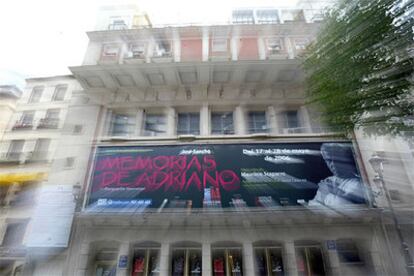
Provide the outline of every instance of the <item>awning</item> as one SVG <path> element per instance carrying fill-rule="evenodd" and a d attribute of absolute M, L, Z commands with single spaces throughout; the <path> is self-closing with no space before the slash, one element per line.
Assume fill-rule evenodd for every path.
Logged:
<path fill-rule="evenodd" d="M 41 181 L 47 178 L 47 173 L 43 172 L 39 172 L 31 173 L 33 172 L 29 173 L 13 173 L 1 174 L 0 172 L 0 185 L 6 185 L 16 183 L 34 181 Z"/>

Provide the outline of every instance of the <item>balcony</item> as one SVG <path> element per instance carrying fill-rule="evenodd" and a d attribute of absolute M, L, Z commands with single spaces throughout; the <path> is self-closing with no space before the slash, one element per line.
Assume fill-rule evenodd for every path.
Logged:
<path fill-rule="evenodd" d="M 41 118 L 37 126 L 37 129 L 57 129 L 59 125 L 59 119 L 49 118 Z"/>
<path fill-rule="evenodd" d="M 0 164 L 9 165 L 16 164 L 20 164 L 25 162 L 25 160 L 28 155 L 28 153 L 20 152 L 7 152 L 9 153 L 4 153 L 0 154 Z"/>
<path fill-rule="evenodd" d="M 29 121 L 15 121 L 17 122 L 13 125 L 12 130 L 29 130 L 33 129 L 33 122 Z"/>
<path fill-rule="evenodd" d="M 25 161 L 28 162 L 32 163 L 43 162 L 47 162 L 48 160 L 48 151 L 32 151 L 34 152 L 30 152 L 30 153 L 27 157 Z"/>
<path fill-rule="evenodd" d="M 9 246 L 0 246 L 0 257 L 7 258 L 23 258 L 26 256 L 27 252 L 27 250 L 25 246 L 21 245 L 13 245 Z"/>
<path fill-rule="evenodd" d="M 155 52 L 151 60 L 155 63 L 168 63 L 173 61 L 173 57 L 172 52 L 168 51 L 169 52 Z"/>
<path fill-rule="evenodd" d="M 112 24 L 109 24 L 108 26 L 108 30 L 125 30 L 130 28 L 126 25 L 128 24 L 122 23 L 116 23 Z"/>
<path fill-rule="evenodd" d="M 129 64 L 140 64 L 145 62 L 145 56 L 144 52 L 129 51 L 125 54 L 124 59 L 124 63 Z"/>

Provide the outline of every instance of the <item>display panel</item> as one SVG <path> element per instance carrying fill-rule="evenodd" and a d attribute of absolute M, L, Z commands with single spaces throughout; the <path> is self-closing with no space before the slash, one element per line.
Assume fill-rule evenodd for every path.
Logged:
<path fill-rule="evenodd" d="M 186 145 L 156 146 L 122 146 L 98 147 L 93 168 L 87 208 L 93 211 L 127 211 L 139 212 L 148 209 L 181 208 L 191 209 L 196 208 L 212 209 L 225 208 L 244 209 L 248 207 L 268 208 L 297 205 L 315 206 L 326 205 L 365 204 L 365 187 L 362 182 L 355 161 L 351 143 L 337 142 L 326 142 L 324 143 L 293 143 Z"/>

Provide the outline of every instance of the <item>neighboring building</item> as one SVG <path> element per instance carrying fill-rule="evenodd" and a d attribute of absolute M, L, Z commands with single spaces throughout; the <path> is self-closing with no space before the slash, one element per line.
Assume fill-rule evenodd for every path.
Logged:
<path fill-rule="evenodd" d="M 38 206 L 46 201 L 41 192 L 47 182 L 48 178 L 52 175 L 51 164 L 54 159 L 56 149 L 59 145 L 60 136 L 62 132 L 68 106 L 72 91 L 80 88 L 76 80 L 71 76 L 59 76 L 55 77 L 26 79 L 27 85 L 23 93 L 14 87 L 2 87 L 1 94 L 4 98 L 1 103 L 16 110 L 5 110 L 2 114 L 6 117 L 1 116 L 2 121 L 8 117 L 7 123 L 0 146 L 1 157 L 0 168 L 1 207 L 0 218 L 0 260 L 0 275 L 20 275 L 29 266 L 24 266 L 31 253 L 29 247 L 32 240 L 29 229 L 35 227 Z M 15 108 L 9 105 L 18 98 Z M 44 229 L 37 228 L 39 235 L 43 234 Z M 48 229 L 47 223 L 43 221 L 41 225 Z M 60 186 L 59 182 L 53 182 L 54 186 Z M 70 190 L 70 196 L 73 202 L 72 192 Z M 66 239 L 70 238 L 68 233 Z"/>
<path fill-rule="evenodd" d="M 7 128 L 9 121 L 11 117 L 15 111 L 16 105 L 17 100 L 21 97 L 22 92 L 19 88 L 14 85 L 0 85 L 0 141 L 3 136 Z"/>

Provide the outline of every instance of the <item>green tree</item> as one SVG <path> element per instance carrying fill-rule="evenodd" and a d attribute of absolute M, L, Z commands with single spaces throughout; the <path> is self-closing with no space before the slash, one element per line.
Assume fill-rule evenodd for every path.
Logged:
<path fill-rule="evenodd" d="M 315 104 L 322 110 L 322 120 L 336 130 L 349 132 L 358 127 L 362 127 L 370 134 L 388 134 L 397 135 L 414 129 L 414 49 L 413 45 L 414 19 L 414 0 L 343 0 L 325 14 L 325 19 L 315 42 L 311 44 L 304 58 L 304 65 L 309 99 L 309 103 Z"/>

